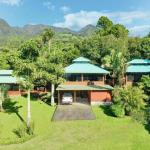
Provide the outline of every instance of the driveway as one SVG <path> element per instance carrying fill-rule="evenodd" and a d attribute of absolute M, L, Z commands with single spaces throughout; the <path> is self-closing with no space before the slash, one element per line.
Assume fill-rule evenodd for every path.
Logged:
<path fill-rule="evenodd" d="M 95 118 L 95 116 L 90 105 L 86 104 L 76 103 L 71 104 L 73 105 L 58 105 L 52 119 L 54 121 L 58 121 L 73 120 L 94 120 Z"/>

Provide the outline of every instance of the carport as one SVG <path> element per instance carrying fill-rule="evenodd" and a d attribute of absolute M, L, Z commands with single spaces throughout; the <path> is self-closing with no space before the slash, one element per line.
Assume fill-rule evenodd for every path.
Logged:
<path fill-rule="evenodd" d="M 106 90 L 110 89 L 110 86 L 106 86 L 90 85 L 59 85 L 56 90 L 58 91 L 58 104 L 61 104 L 62 102 L 62 97 L 63 93 L 68 92 L 72 93 L 73 98 L 73 102 L 83 103 L 87 103 L 91 104 L 91 93 L 93 93 L 95 91 L 99 92 L 104 91 L 108 91 Z"/>

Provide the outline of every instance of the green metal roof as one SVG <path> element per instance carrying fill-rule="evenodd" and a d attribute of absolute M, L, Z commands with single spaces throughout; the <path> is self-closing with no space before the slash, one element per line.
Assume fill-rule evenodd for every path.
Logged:
<path fill-rule="evenodd" d="M 0 70 L 0 84 L 16 84 L 17 82 L 17 81 L 16 77 L 14 77 L 12 76 L 13 72 L 13 70 Z"/>
<path fill-rule="evenodd" d="M 150 73 L 150 65 L 132 65 L 128 67 L 126 72 L 129 73 Z"/>
<path fill-rule="evenodd" d="M 9 76 L 0 76 L 0 84 L 16 84 L 17 83 L 17 79 L 15 77 Z"/>
<path fill-rule="evenodd" d="M 73 64 L 72 64 L 69 66 L 65 68 L 65 73 L 69 74 L 71 73 L 73 74 L 78 73 L 82 74 L 81 73 L 85 74 L 83 73 L 94 74 L 109 74 L 109 72 L 104 69 L 90 63 L 90 60 L 82 57 L 80 57 L 78 58 L 74 60 L 73 59 Z"/>
<path fill-rule="evenodd" d="M 127 63 L 130 64 L 138 64 L 136 65 L 141 64 L 146 64 L 144 65 L 149 64 L 150 64 L 150 59 L 135 59 Z"/>
<path fill-rule="evenodd" d="M 0 76 L 3 75 L 12 75 L 13 71 L 14 70 L 0 70 Z"/>
<path fill-rule="evenodd" d="M 72 61 L 75 62 L 90 62 L 90 60 L 86 58 L 82 57 L 80 57 Z"/>
<path fill-rule="evenodd" d="M 113 87 L 112 87 L 108 85 L 98 86 L 100 85 L 59 85 L 56 90 L 65 91 L 73 91 L 71 90 L 80 91 L 102 91 L 109 90 L 113 90 Z"/>

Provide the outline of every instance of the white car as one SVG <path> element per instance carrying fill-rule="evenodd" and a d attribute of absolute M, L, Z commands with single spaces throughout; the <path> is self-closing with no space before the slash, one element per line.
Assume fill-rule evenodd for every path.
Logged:
<path fill-rule="evenodd" d="M 62 97 L 62 104 L 71 104 L 73 102 L 73 98 L 71 93 L 64 93 Z"/>

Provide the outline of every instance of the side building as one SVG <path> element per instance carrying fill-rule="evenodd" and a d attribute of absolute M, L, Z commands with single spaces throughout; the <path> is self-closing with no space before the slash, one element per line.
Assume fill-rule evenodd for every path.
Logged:
<path fill-rule="evenodd" d="M 13 76 L 13 70 L 0 70 L 0 85 L 3 85 L 7 87 L 8 89 L 8 95 L 11 96 L 17 96 L 21 95 L 19 85 L 16 77 Z"/>
<path fill-rule="evenodd" d="M 150 75 L 150 60 L 148 59 L 135 59 L 131 61 L 128 63 L 128 65 L 126 73 L 126 85 L 133 85 L 140 81 L 141 77 L 144 75 Z"/>
<path fill-rule="evenodd" d="M 71 94 L 73 97 L 73 102 L 86 103 L 88 103 L 92 105 L 98 104 L 109 104 L 113 101 L 112 100 L 111 92 L 113 88 L 110 86 L 105 84 L 106 75 L 110 73 L 108 71 L 93 64 L 91 62 L 89 59 L 82 57 L 78 57 L 80 58 L 75 59 L 71 65 L 65 68 L 65 76 L 66 82 L 63 84 L 58 86 L 58 88 L 56 89 L 58 92 L 58 103 L 61 104 L 62 102 L 62 97 L 64 93 L 71 93 Z"/>

